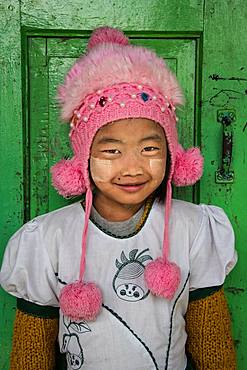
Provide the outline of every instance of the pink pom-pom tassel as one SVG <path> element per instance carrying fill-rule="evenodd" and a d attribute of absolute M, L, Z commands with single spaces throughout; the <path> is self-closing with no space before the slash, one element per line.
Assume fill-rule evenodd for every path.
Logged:
<path fill-rule="evenodd" d="M 70 160 L 64 160 L 66 159 L 61 160 L 53 166 L 51 167 L 52 181 L 53 186 L 57 190 L 59 194 L 65 197 L 71 196 L 80 195 L 86 191 L 82 170 L 82 166 L 79 160 L 75 157 Z"/>
<path fill-rule="evenodd" d="M 100 289 L 93 283 L 88 282 L 86 283 L 80 281 L 76 281 L 76 282 L 66 285 L 61 291 L 59 299 L 60 303 L 60 307 L 63 314 L 73 320 L 78 321 L 84 320 L 89 321 L 95 320 L 101 309 L 102 305 L 102 294 Z"/>
<path fill-rule="evenodd" d="M 179 267 L 174 263 L 167 261 L 161 257 L 153 261 L 148 264 L 145 268 L 144 276 L 147 286 L 152 294 L 163 297 L 169 300 L 172 299 L 180 283 L 181 279 L 181 275 Z"/>
<path fill-rule="evenodd" d="M 179 144 L 176 155 L 176 159 L 173 176 L 172 180 L 175 186 L 185 186 L 194 184 L 201 178 L 203 170 L 203 158 L 199 148 L 194 147 L 185 151 Z"/>

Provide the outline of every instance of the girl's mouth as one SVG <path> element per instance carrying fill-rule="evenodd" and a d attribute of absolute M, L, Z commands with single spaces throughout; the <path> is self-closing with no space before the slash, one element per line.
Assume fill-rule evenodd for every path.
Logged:
<path fill-rule="evenodd" d="M 133 192 L 137 192 L 142 189 L 145 185 L 147 183 L 142 183 L 138 184 L 114 184 L 122 190 L 124 190 L 124 191 L 132 193 Z"/>

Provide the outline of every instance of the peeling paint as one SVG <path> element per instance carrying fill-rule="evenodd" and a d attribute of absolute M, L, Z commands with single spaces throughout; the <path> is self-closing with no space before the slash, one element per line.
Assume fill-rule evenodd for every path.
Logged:
<path fill-rule="evenodd" d="M 217 74 L 213 74 L 209 76 L 210 79 L 211 77 L 211 79 L 216 81 L 220 80 L 231 81 L 247 81 L 247 78 L 239 77 L 221 77 Z"/>
<path fill-rule="evenodd" d="M 241 95 L 246 95 L 240 91 L 235 90 L 231 89 L 222 89 L 218 91 L 217 92 L 217 93 L 210 97 L 208 101 L 211 106 L 220 107 L 224 108 L 225 107 L 227 106 L 235 100 L 237 100 L 241 98 Z M 213 88 L 213 90 L 218 90 L 217 88 Z"/>
<path fill-rule="evenodd" d="M 242 288 L 232 287 L 228 287 L 224 289 L 226 290 L 224 291 L 226 291 L 234 295 L 238 295 L 244 293 L 245 291 L 246 290 Z"/>

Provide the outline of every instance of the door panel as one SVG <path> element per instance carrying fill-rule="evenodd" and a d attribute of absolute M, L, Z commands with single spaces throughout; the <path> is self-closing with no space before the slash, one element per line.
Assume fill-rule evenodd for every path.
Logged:
<path fill-rule="evenodd" d="M 65 200 L 55 192 L 51 185 L 49 168 L 60 159 L 71 155 L 68 136 L 69 128 L 68 124 L 59 123 L 59 109 L 56 99 L 57 86 L 62 83 L 65 73 L 86 48 L 88 38 L 30 38 L 28 45 L 29 64 L 28 73 L 28 79 L 30 88 L 29 95 L 30 106 L 29 110 L 30 144 L 30 185 L 25 187 L 30 190 L 30 194 L 25 195 L 30 199 L 30 218 L 55 209 L 74 201 L 76 199 Z M 179 134 L 183 145 L 188 146 L 194 145 L 196 125 L 194 121 L 195 113 L 195 74 L 196 52 L 196 41 L 192 39 L 188 40 L 160 38 L 156 39 L 140 38 L 134 37 L 133 43 L 151 48 L 164 58 L 169 66 L 179 78 L 186 95 L 187 106 L 177 111 L 180 119 Z M 193 201 L 194 197 L 193 187 L 182 189 L 175 189 L 175 196 L 182 199 Z"/>

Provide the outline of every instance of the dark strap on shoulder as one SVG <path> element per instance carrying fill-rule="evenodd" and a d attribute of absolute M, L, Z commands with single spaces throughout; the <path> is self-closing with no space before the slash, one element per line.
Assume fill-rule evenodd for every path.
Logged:
<path fill-rule="evenodd" d="M 46 306 L 42 306 L 25 300 L 23 299 L 17 298 L 17 309 L 27 314 L 37 317 L 51 319 L 55 318 L 59 318 L 59 307 Z"/>
<path fill-rule="evenodd" d="M 224 285 L 219 285 L 221 286 L 216 286 L 204 288 L 194 290 L 189 293 L 189 302 L 205 298 L 211 295 L 220 290 L 223 286 Z"/>

